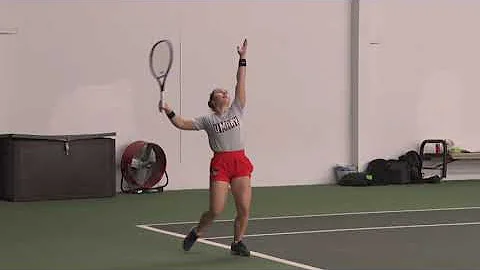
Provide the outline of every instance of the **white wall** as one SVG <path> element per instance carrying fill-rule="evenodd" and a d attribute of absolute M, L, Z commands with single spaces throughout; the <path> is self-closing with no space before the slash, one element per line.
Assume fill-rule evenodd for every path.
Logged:
<path fill-rule="evenodd" d="M 0 27 L 18 27 L 18 35 L 0 36 L 1 82 L 2 105 L 0 111 L 3 132 L 16 133 L 55 134 L 117 132 L 117 160 L 127 144 L 138 139 L 156 142 L 166 150 L 171 189 L 192 188 L 206 188 L 208 184 L 208 164 L 211 155 L 205 134 L 198 132 L 181 132 L 173 128 L 166 119 L 156 111 L 158 96 L 157 87 L 148 70 L 147 59 L 149 48 L 157 40 L 168 36 L 174 43 L 175 56 L 173 68 L 167 82 L 167 98 L 173 107 L 187 117 L 209 112 L 206 103 L 209 91 L 216 86 L 233 89 L 237 62 L 235 47 L 245 36 L 249 41 L 247 84 L 248 88 L 247 131 L 247 151 L 255 165 L 254 186 L 327 183 L 332 181 L 331 167 L 336 163 L 351 162 L 350 142 L 349 23 L 349 1 L 287 2 L 244 2 L 240 3 L 206 2 L 155 2 L 151 1 L 121 2 L 4 2 L 0 4 Z"/>
<path fill-rule="evenodd" d="M 156 142 L 167 152 L 171 189 L 207 187 L 210 152 L 203 132 L 181 132 L 175 129 L 156 111 L 157 87 L 148 71 L 147 55 L 151 45 L 160 38 L 169 37 L 175 44 L 174 66 L 167 82 L 167 99 L 177 111 L 188 117 L 208 112 L 206 101 L 210 90 L 217 85 L 233 90 L 237 60 L 235 47 L 243 37 L 249 37 L 248 73 L 247 150 L 255 165 L 254 186 L 326 183 L 332 181 L 331 168 L 334 164 L 357 161 L 362 168 L 370 159 L 396 157 L 407 149 L 416 148 L 424 138 L 451 138 L 460 146 L 473 150 L 480 150 L 480 143 L 477 139 L 476 104 L 479 96 L 477 74 L 479 39 L 475 33 L 480 5 L 477 1 L 438 0 L 434 1 L 393 0 L 387 1 L 359 0 L 358 58 L 358 83 L 350 80 L 351 43 L 350 20 L 350 1 L 252 2 L 155 2 L 151 1 L 121 2 L 100 2 L 4 1 L 0 3 L 0 28 L 18 28 L 17 35 L 0 35 L 0 132 L 7 133 L 63 134 L 74 133 L 117 132 L 117 160 L 129 142 L 139 139 Z M 452 179 L 479 176 L 468 164 L 450 166 Z M 359 91 L 352 95 L 350 86 Z"/>
<path fill-rule="evenodd" d="M 479 23 L 480 1 L 456 0 L 419 1 L 407 0 L 372 1 L 360 0 L 359 78 L 359 110 L 358 114 L 359 128 L 359 162 L 361 166 L 373 158 L 382 157 L 396 157 L 407 149 L 418 149 L 418 145 L 423 139 L 434 138 L 452 139 L 460 146 L 476 151 L 480 150 L 477 104 L 480 97 L 479 88 L 478 71 L 480 38 L 477 34 L 477 27 Z M 380 44 L 372 46 L 371 42 Z M 453 179 L 456 175 L 448 175 Z"/>
<path fill-rule="evenodd" d="M 10 112 L 12 107 L 11 98 L 14 94 L 16 89 L 17 73 L 16 74 L 17 58 L 17 37 L 14 33 L 15 27 L 17 25 L 17 21 L 10 10 L 12 10 L 5 4 L 0 4 L 0 91 L 1 95 L 0 100 L 0 106 L 1 110 L 0 117 L 0 132 L 8 131 L 10 124 Z"/>

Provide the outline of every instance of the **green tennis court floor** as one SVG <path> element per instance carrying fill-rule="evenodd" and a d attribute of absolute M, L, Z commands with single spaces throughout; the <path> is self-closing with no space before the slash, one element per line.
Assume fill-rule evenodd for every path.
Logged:
<path fill-rule="evenodd" d="M 118 195 L 113 198 L 31 202 L 0 202 L 1 223 L 0 269 L 241 269 L 480 269 L 480 261 L 476 258 L 480 240 L 480 181 L 453 181 L 437 184 L 369 187 L 303 186 L 254 188 L 254 198 L 249 229 L 245 240 L 255 255 L 249 258 L 232 257 L 227 250 L 231 237 L 234 208 L 231 197 L 219 221 L 215 222 L 206 236 L 187 253 L 181 250 L 181 238 L 195 222 L 208 205 L 208 192 L 204 190 L 170 191 L 158 194 Z"/>

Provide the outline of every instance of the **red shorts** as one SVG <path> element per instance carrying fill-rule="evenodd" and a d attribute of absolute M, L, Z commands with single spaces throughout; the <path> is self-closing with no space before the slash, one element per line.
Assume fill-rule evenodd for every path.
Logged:
<path fill-rule="evenodd" d="M 210 163 L 210 181 L 220 181 L 231 182 L 232 179 L 245 176 L 250 177 L 253 170 L 253 166 L 249 159 L 245 154 L 244 150 L 238 150 L 240 151 L 219 152 L 215 153 Z"/>

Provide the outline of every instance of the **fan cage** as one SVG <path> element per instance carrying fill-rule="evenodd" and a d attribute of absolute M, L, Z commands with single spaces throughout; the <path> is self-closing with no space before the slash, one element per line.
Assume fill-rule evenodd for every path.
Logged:
<path fill-rule="evenodd" d="M 168 185 L 168 175 L 166 169 L 167 160 L 164 150 L 158 145 L 154 143 L 142 141 L 135 141 L 127 146 L 122 156 L 121 163 L 122 182 L 121 185 L 122 192 L 129 193 L 141 193 L 149 191 L 163 191 L 163 188 Z M 146 165 L 148 167 L 150 174 L 146 179 L 139 179 L 137 172 L 139 164 Z M 159 185 L 159 183 L 165 176 L 166 178 L 165 183 Z M 128 185 L 128 189 L 124 187 L 124 181 Z M 154 161 L 152 162 L 148 160 L 153 157 Z"/>

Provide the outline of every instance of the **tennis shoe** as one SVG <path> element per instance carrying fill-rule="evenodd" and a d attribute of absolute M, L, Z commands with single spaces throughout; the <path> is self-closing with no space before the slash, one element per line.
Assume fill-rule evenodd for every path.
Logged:
<path fill-rule="evenodd" d="M 250 252 L 246 246 L 242 241 L 240 241 L 235 243 L 235 242 L 231 244 L 231 254 L 234 255 L 243 256 L 247 257 L 250 256 Z"/>
<path fill-rule="evenodd" d="M 195 230 L 195 228 L 192 228 L 188 235 L 185 238 L 183 242 L 183 248 L 185 251 L 189 251 L 198 238 L 198 236 Z"/>

